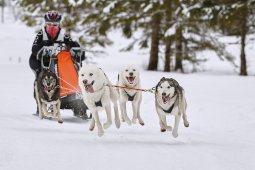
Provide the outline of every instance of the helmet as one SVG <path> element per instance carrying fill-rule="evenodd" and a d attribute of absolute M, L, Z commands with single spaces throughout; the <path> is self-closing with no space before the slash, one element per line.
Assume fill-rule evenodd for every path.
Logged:
<path fill-rule="evenodd" d="M 60 15 L 57 11 L 51 10 L 52 11 L 48 11 L 44 16 L 45 22 L 55 22 L 59 23 L 61 20 L 61 13 Z"/>
<path fill-rule="evenodd" d="M 51 10 L 46 13 L 44 17 L 45 21 L 45 29 L 48 34 L 51 38 L 55 38 L 58 33 L 60 30 L 60 26 L 61 16 L 57 11 Z"/>

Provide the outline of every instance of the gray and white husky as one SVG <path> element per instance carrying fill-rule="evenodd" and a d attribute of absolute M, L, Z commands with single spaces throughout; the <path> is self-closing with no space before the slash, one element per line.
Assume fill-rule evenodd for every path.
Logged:
<path fill-rule="evenodd" d="M 163 77 L 158 83 L 156 86 L 155 97 L 155 104 L 157 112 L 159 118 L 159 122 L 161 130 L 161 132 L 165 132 L 167 130 L 172 132 L 173 137 L 177 137 L 178 135 L 178 131 L 179 123 L 182 116 L 184 123 L 184 127 L 189 127 L 189 123 L 187 119 L 186 111 L 187 105 L 184 93 L 184 90 L 175 79 L 171 78 L 167 78 Z M 167 126 L 166 115 L 168 115 L 169 114 L 174 115 L 175 117 L 175 122 L 173 130 L 171 126 Z"/>
<path fill-rule="evenodd" d="M 141 117 L 140 112 L 140 106 L 142 99 L 142 92 L 140 91 L 129 89 L 130 88 L 141 88 L 140 77 L 139 71 L 137 67 L 133 65 L 128 65 L 121 70 L 118 77 L 118 85 L 127 87 L 129 88 L 119 88 L 118 93 L 119 91 L 120 101 L 120 105 L 122 116 L 122 120 L 126 122 L 127 124 L 131 125 L 131 120 L 129 118 L 127 114 L 126 103 L 129 101 L 133 102 L 132 103 L 133 116 L 132 121 L 134 123 L 136 123 L 137 118 L 139 122 L 143 127 L 144 123 L 144 122 Z"/>
<path fill-rule="evenodd" d="M 35 95 L 38 106 L 39 112 L 39 116 L 42 120 L 44 117 L 48 117 L 57 118 L 57 119 L 59 123 L 63 123 L 63 121 L 60 114 L 60 91 L 59 82 L 57 76 L 52 72 L 47 70 L 43 70 L 38 76 L 37 80 L 35 82 L 35 87 L 34 85 L 35 91 Z M 47 107 L 51 105 L 52 107 L 52 112 L 48 112 Z"/>
<path fill-rule="evenodd" d="M 98 136 L 103 136 L 104 132 L 100 121 L 98 112 L 104 109 L 106 111 L 107 117 L 107 122 L 103 124 L 104 129 L 106 129 L 110 127 L 112 123 L 111 110 L 111 102 L 112 102 L 114 106 L 115 120 L 115 124 L 118 129 L 120 126 L 120 122 L 118 110 L 118 96 L 117 91 L 113 88 L 109 86 L 113 85 L 101 69 L 94 65 L 84 65 L 79 72 L 79 85 L 81 89 L 84 102 L 92 113 L 92 120 L 89 128 L 92 132 L 93 128 L 94 130 L 95 124 L 98 128 Z"/>

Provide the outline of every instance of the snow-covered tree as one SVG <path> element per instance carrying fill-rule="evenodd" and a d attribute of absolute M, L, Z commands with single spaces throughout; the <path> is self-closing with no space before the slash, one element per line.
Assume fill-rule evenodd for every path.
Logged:
<path fill-rule="evenodd" d="M 97 15 L 102 13 L 103 7 L 101 6 L 108 5 L 97 0 L 92 1 L 74 0 L 32 0 L 34 1 L 28 0 L 21 0 L 16 2 L 23 10 L 23 14 L 21 18 L 27 25 L 32 26 L 43 25 L 43 17 L 46 12 L 50 10 L 55 10 L 59 11 L 62 15 L 62 21 L 61 26 L 67 30 L 67 32 L 71 33 L 79 37 L 79 41 L 86 47 L 90 47 L 96 44 L 103 46 L 113 43 L 107 38 L 105 27 L 107 27 L 107 21 L 103 20 L 102 15 Z"/>
<path fill-rule="evenodd" d="M 230 35 L 230 36 L 234 35 L 240 37 L 241 50 L 240 57 L 240 75 L 247 75 L 247 67 L 245 50 L 247 35 L 255 32 L 255 0 L 221 0 L 222 6 L 222 8 L 221 12 L 219 16 L 219 25 L 222 31 L 225 35 Z"/>

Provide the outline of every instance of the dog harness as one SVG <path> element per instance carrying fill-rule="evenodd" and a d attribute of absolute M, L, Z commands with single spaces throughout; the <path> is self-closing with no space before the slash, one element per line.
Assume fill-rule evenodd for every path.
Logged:
<path fill-rule="evenodd" d="M 102 95 L 100 99 L 100 100 L 96 102 L 95 101 L 95 106 L 98 107 L 102 107 L 102 102 L 101 101 Z M 100 89 L 96 91 L 99 91 L 103 89 L 105 85 Z"/>
<path fill-rule="evenodd" d="M 133 101 L 136 94 L 136 93 L 132 96 L 127 93 L 128 92 L 124 90 L 128 97 L 128 101 Z"/>
<path fill-rule="evenodd" d="M 162 110 L 166 113 L 171 113 L 174 107 L 174 103 L 168 110 L 164 110 L 162 107 Z"/>
<path fill-rule="evenodd" d="M 95 102 L 96 107 L 102 107 L 102 103 L 100 99 L 99 101 Z"/>

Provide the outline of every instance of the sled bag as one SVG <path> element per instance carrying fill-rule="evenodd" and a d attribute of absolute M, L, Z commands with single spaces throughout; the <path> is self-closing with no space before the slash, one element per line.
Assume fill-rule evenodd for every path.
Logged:
<path fill-rule="evenodd" d="M 66 51 L 62 51 L 58 54 L 57 59 L 58 57 L 58 72 L 60 88 L 60 96 L 62 97 L 71 94 L 73 94 L 80 91 L 80 89 L 78 83 L 78 75 L 73 62 L 70 52 Z"/>

